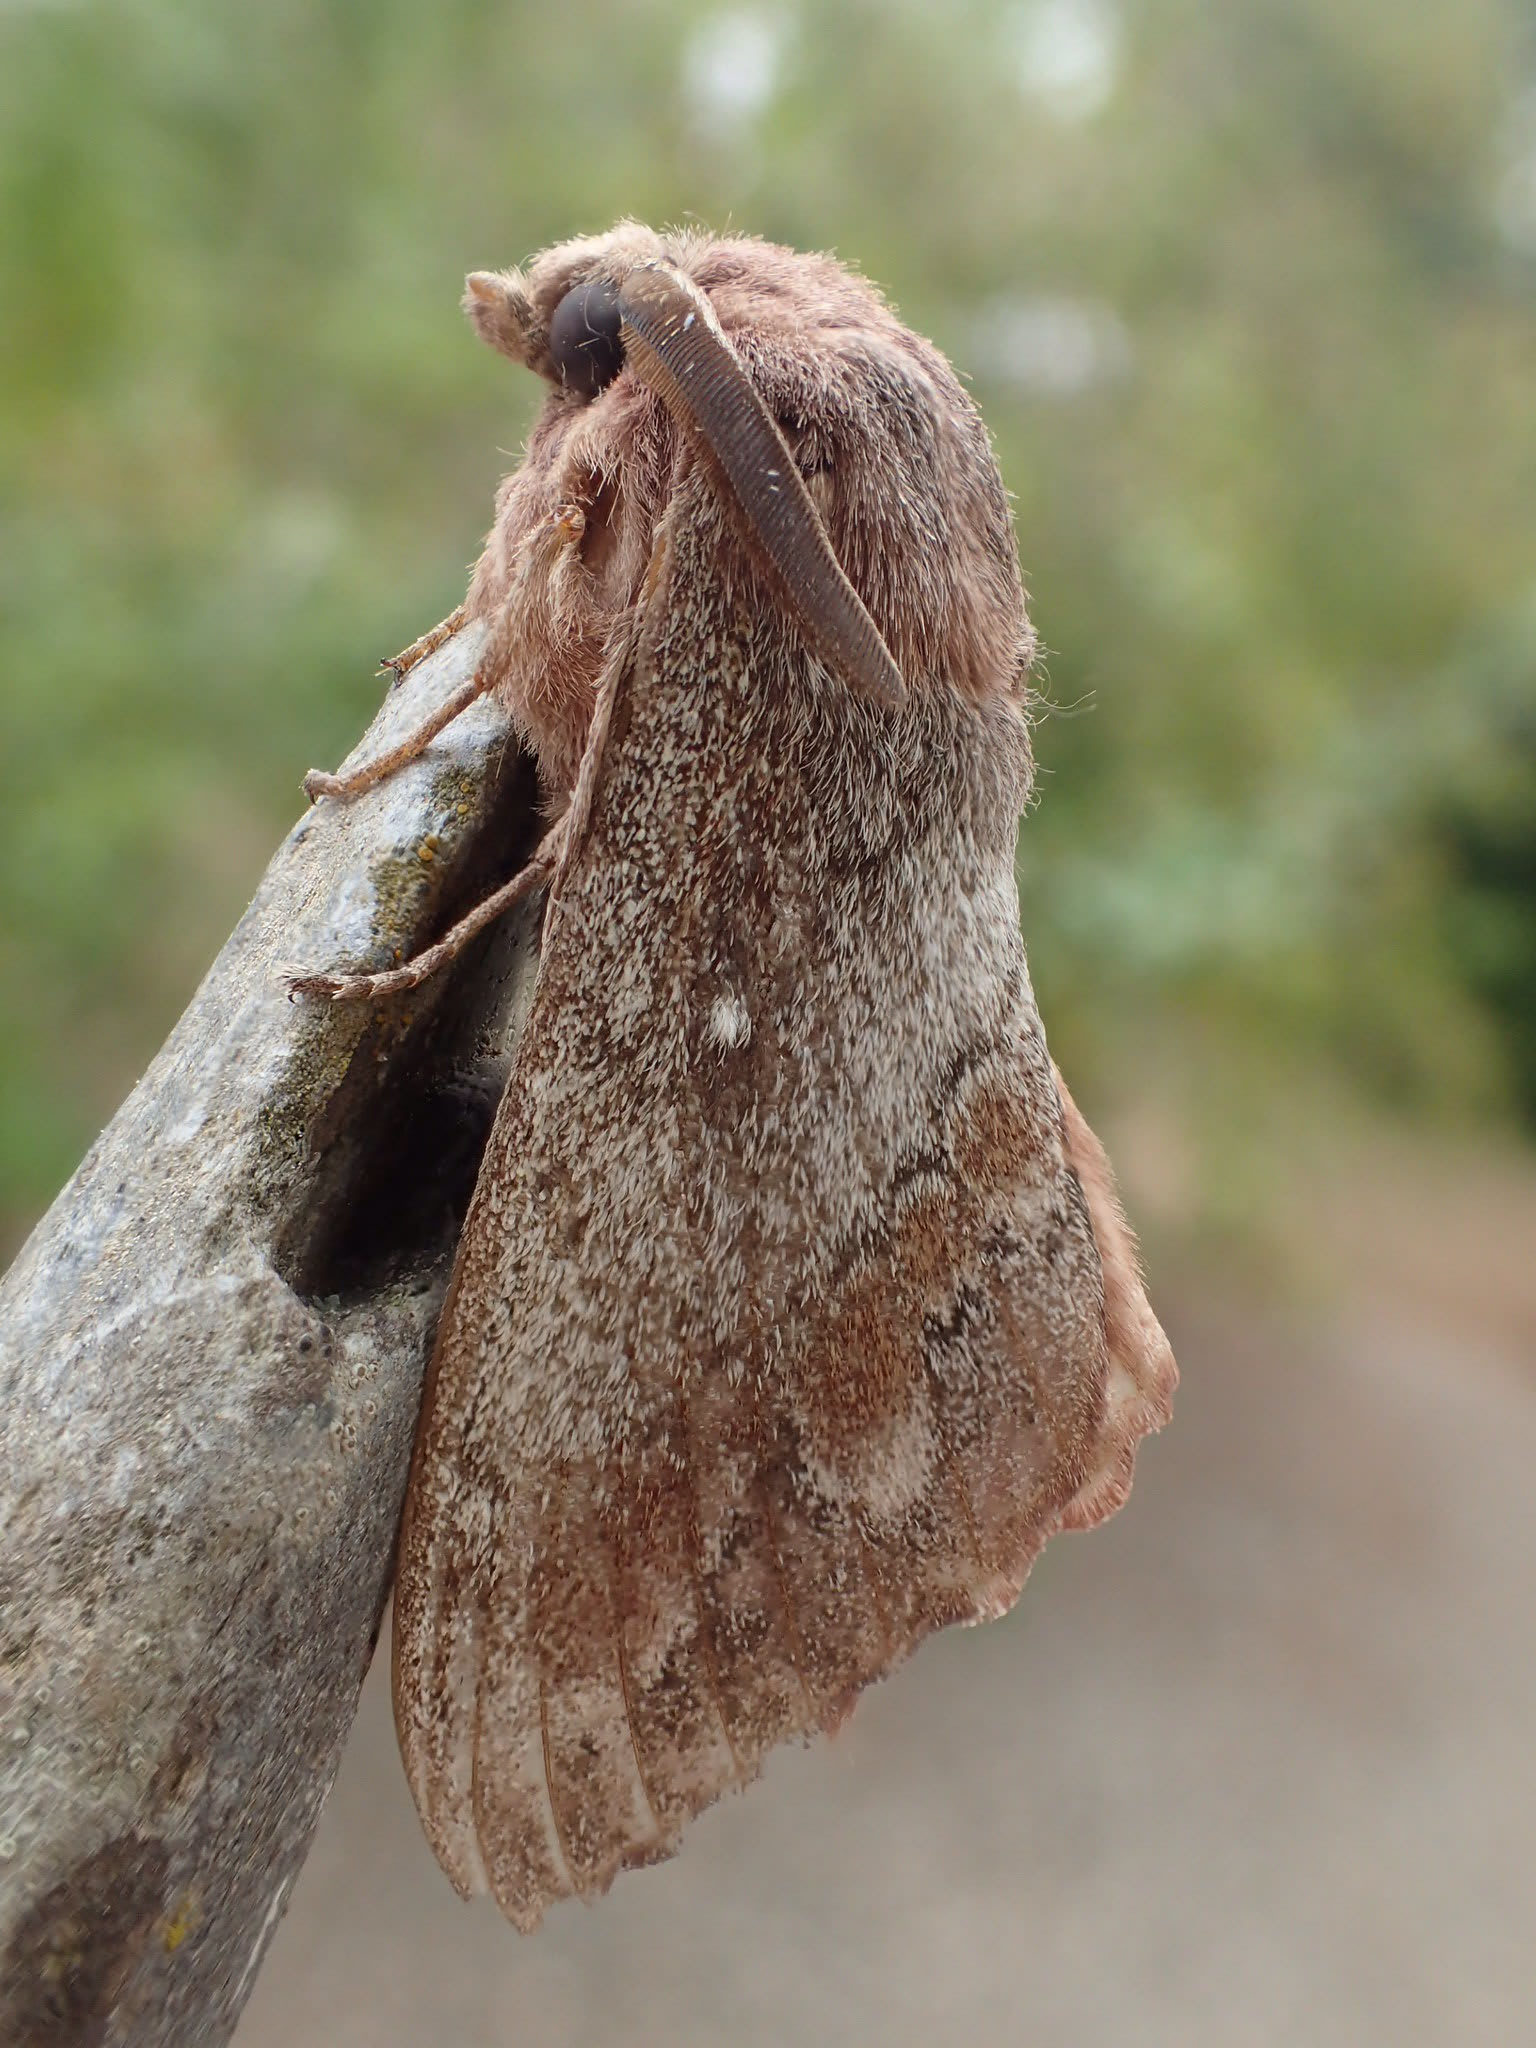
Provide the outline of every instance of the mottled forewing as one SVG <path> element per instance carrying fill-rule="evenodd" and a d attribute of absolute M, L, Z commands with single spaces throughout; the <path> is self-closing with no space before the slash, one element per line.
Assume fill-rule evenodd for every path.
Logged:
<path fill-rule="evenodd" d="M 937 1626 L 1004 1612 L 1040 1546 L 1102 1464 L 1108 1362 L 1103 1275 L 1083 1188 L 1064 1151 L 1062 1107 L 1026 974 L 1013 875 L 1015 827 L 1028 766 L 1021 705 L 928 691 L 897 716 L 856 700 L 815 665 L 732 547 L 705 477 L 695 472 L 669 510 L 641 631 L 615 692 L 586 832 L 552 899 L 533 1009 L 487 1153 L 439 1341 L 402 1539 L 394 1637 L 397 1718 L 409 1776 L 434 1847 L 461 1889 L 489 1888 L 525 1928 L 553 1898 L 602 1890 L 619 1867 L 668 1854 L 686 1822 L 787 1736 L 835 1723 L 858 1692 Z"/>

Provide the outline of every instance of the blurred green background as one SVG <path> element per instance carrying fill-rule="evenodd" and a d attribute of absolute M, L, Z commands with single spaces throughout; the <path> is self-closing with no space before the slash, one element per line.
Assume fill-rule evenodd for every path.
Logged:
<path fill-rule="evenodd" d="M 997 440 L 1047 659 L 1040 801 L 1022 840 L 1026 932 L 1053 1044 L 1086 1102 L 1144 1103 L 1190 1139 L 1195 1220 L 1240 1231 L 1262 1203 L 1272 1146 L 1358 1100 L 1414 1121 L 1501 1131 L 1536 1119 L 1536 21 L 1516 0 L 1416 9 L 1389 0 L 1023 0 L 1023 4 L 513 4 L 513 0 L 270 0 L 0 0 L 0 811 L 8 822 L 0 916 L 0 1256 L 12 1251 L 178 1015 L 300 805 L 299 776 L 347 749 L 376 703 L 373 661 L 451 607 L 537 392 L 472 338 L 455 307 L 463 275 L 621 216 L 727 224 L 852 258 L 968 373 Z"/>

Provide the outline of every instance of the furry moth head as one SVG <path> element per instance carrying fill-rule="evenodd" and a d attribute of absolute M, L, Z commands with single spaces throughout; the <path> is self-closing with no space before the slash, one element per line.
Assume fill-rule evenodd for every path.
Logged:
<path fill-rule="evenodd" d="M 533 748 L 561 822 L 533 1005 L 481 1171 L 433 1361 L 401 1537 L 395 1624 L 395 1712 L 409 1780 L 437 1856 L 463 1892 L 490 1890 L 517 1926 L 672 1851 L 689 1819 L 787 1738 L 829 1726 L 933 1629 L 1006 1612 L 1047 1536 L 1101 1519 L 1126 1497 L 1137 1438 L 1166 1419 L 1175 1377 L 1101 1153 L 1049 1059 L 1024 960 L 1012 861 L 1030 771 L 1025 684 L 1032 647 L 1005 496 L 982 421 L 945 360 L 838 263 L 755 242 L 625 227 L 469 281 L 466 305 L 482 336 L 551 386 L 521 467 L 505 484 L 465 610 L 488 626 L 482 667 Z"/>
<path fill-rule="evenodd" d="M 940 682 L 977 694 L 1019 682 L 1031 650 L 1005 500 L 980 420 L 943 357 L 900 325 L 873 287 L 835 262 L 753 242 L 688 234 L 664 238 L 630 225 L 549 251 L 521 272 L 471 274 L 464 303 L 481 336 L 553 386 L 520 469 L 505 483 L 469 607 L 506 625 L 506 690 L 553 782 L 569 781 L 580 755 L 608 637 L 636 602 L 681 460 L 703 463 L 758 586 L 745 600 L 787 609 L 814 651 L 852 687 L 886 703 Z M 511 618 L 505 608 L 520 574 L 526 578 Z"/>

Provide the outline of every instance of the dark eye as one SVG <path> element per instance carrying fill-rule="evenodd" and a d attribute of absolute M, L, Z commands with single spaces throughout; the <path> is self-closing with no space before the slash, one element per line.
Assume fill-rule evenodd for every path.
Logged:
<path fill-rule="evenodd" d="M 617 290 L 605 282 L 594 280 L 569 290 L 556 309 L 549 329 L 549 353 L 560 380 L 569 389 L 587 398 L 596 395 L 618 375 L 623 359 Z"/>

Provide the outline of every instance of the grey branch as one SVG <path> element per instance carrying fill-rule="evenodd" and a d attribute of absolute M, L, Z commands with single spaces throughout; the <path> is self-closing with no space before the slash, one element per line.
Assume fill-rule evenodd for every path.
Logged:
<path fill-rule="evenodd" d="M 302 818 L 276 855 L 252 904 L 161 1052 L 0 1284 L 0 2040 L 12 2048 L 38 2043 L 204 2048 L 228 2038 L 303 1858 L 336 1767 L 382 1616 L 424 1365 L 500 1070 L 524 1010 L 539 904 L 405 1001 L 331 1008 L 289 1002 L 284 974 L 407 957 L 522 861 L 538 833 L 527 765 L 493 705 L 477 705 L 422 758 L 354 805 L 322 804 Z M 466 632 L 392 691 L 356 759 L 388 746 L 470 673 L 478 636 Z"/>

